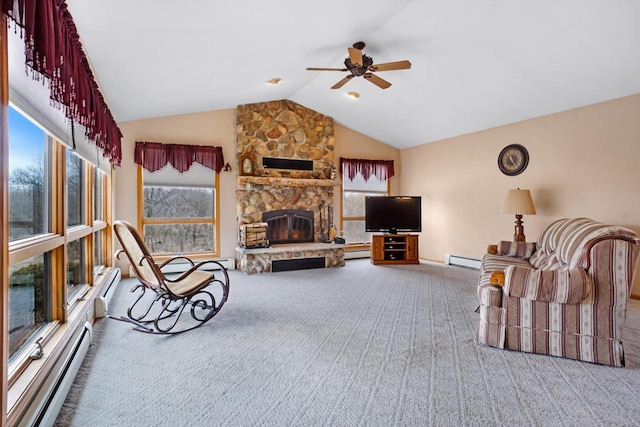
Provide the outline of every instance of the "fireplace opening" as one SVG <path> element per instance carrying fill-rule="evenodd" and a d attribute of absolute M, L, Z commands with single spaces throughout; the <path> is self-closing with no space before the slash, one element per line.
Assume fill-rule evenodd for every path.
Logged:
<path fill-rule="evenodd" d="M 267 238 L 271 244 L 288 243 L 314 242 L 314 212 L 300 209 L 287 209 L 283 210 L 275 210 L 262 213 L 262 221 L 268 223 L 267 232 Z"/>

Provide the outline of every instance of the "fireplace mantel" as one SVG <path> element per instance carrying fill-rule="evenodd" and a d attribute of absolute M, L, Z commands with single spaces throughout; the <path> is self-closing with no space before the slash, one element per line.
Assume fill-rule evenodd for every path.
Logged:
<path fill-rule="evenodd" d="M 252 184 L 278 186 L 301 187 L 319 186 L 320 187 L 332 187 L 341 185 L 341 181 L 338 179 L 330 180 L 332 179 L 319 179 L 297 178 L 267 177 L 245 176 L 238 176 L 238 185 Z"/>

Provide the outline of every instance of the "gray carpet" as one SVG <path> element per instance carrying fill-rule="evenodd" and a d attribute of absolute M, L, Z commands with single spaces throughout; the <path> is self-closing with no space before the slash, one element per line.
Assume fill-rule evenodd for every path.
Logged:
<path fill-rule="evenodd" d="M 199 329 L 172 337 L 153 336 L 131 330 L 128 324 L 101 318 L 95 326 L 95 341 L 58 418 L 58 426 L 336 426 L 441 425 L 637 425 L 640 421 L 640 301 L 631 301 L 625 334 L 627 368 L 614 368 L 558 358 L 499 350 L 478 345 L 474 337 L 479 317 L 475 312 L 478 271 L 429 263 L 409 266 L 372 266 L 368 260 L 350 260 L 345 267 L 248 276 L 231 270 L 231 297 L 217 317 Z M 131 280 L 123 280 L 110 305 L 111 314 L 124 314 L 131 298 Z"/>

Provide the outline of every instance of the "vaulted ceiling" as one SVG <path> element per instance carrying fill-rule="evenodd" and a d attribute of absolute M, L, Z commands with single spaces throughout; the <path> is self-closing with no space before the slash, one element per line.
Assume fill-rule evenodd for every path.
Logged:
<path fill-rule="evenodd" d="M 392 146 L 404 148 L 629 95 L 640 93 L 640 1 L 632 0 L 326 0 L 313 2 L 300 0 L 187 0 L 67 0 L 96 76 L 117 122 L 237 107 L 237 105 L 286 98 L 333 117 L 336 122 Z M 375 64 L 407 59 L 413 64 L 410 70 L 376 72 L 393 85 L 385 90 L 358 76 L 339 89 L 329 89 L 348 73 L 332 71 L 306 71 L 307 67 L 343 68 L 348 48 L 358 41 L 365 41 L 364 53 L 372 57 Z M 266 83 L 273 77 L 282 79 L 278 86 Z M 356 100 L 346 95 L 350 90 L 361 94 Z"/>

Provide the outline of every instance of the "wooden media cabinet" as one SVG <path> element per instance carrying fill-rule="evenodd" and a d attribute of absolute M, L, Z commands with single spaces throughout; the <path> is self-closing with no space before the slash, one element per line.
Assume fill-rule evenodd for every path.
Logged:
<path fill-rule="evenodd" d="M 372 239 L 370 260 L 374 264 L 419 264 L 418 251 L 418 235 L 410 234 L 384 234 L 382 235 L 373 235 Z"/>

